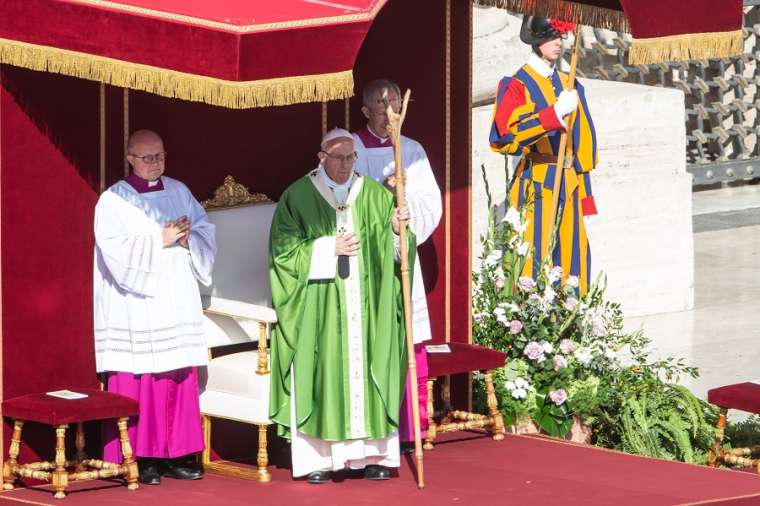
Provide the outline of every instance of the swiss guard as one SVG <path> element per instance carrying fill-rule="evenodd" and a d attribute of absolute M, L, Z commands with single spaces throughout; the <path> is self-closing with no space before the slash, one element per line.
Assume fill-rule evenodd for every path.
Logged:
<path fill-rule="evenodd" d="M 562 267 L 565 276 L 576 276 L 579 280 L 581 294 L 585 294 L 589 286 L 591 255 L 583 217 L 596 214 L 589 173 L 597 166 L 597 138 L 582 85 L 576 81 L 572 90 L 565 90 L 568 76 L 557 69 L 562 47 L 562 39 L 575 28 L 573 24 L 540 17 L 524 16 L 519 38 L 534 49 L 528 60 L 512 77 L 504 77 L 499 83 L 489 141 L 493 151 L 521 157 L 510 184 L 508 199 L 511 207 L 527 206 L 528 227 L 524 239 L 532 245 L 532 252 L 525 265 L 523 275 L 536 277 L 549 247 L 555 225 L 555 218 L 559 215 L 559 225 L 552 253 L 553 265 Z M 567 156 L 560 177 L 556 178 L 560 138 L 569 126 Z M 556 214 L 552 212 L 554 191 L 559 191 Z"/>

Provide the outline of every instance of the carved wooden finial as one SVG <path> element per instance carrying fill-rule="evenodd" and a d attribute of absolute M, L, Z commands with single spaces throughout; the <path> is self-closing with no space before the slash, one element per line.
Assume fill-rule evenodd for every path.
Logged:
<path fill-rule="evenodd" d="M 214 192 L 214 198 L 205 200 L 200 204 L 207 210 L 233 207 L 252 204 L 273 202 L 268 196 L 262 193 L 250 193 L 247 187 L 241 184 L 236 182 L 233 176 L 229 175 L 225 177 L 223 185 L 217 188 Z"/>

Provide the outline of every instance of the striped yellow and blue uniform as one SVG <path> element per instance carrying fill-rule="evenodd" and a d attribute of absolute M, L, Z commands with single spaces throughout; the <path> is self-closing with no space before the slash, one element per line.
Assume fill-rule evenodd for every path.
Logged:
<path fill-rule="evenodd" d="M 494 109 L 494 117 L 489 140 L 493 151 L 522 157 L 509 187 L 509 204 L 518 208 L 527 202 L 529 223 L 525 238 L 534 247 L 522 273 L 535 278 L 548 249 L 555 222 L 551 212 L 557 164 L 530 160 L 530 153 L 557 156 L 561 137 L 564 127 L 552 108 L 568 78 L 567 74 L 555 72 L 548 78 L 538 74 L 530 65 L 525 65 L 512 77 L 506 77 L 500 82 Z M 552 255 L 553 264 L 562 266 L 566 276 L 573 275 L 579 277 L 581 294 L 586 293 L 590 280 L 591 251 L 588 242 L 583 216 L 596 213 L 589 173 L 597 166 L 597 138 L 582 85 L 576 81 L 575 85 L 579 95 L 579 108 L 564 122 L 572 121 L 572 130 L 568 138 L 568 153 L 573 152 L 573 165 L 564 169 L 559 180 L 558 210 L 561 215 L 557 238 Z"/>

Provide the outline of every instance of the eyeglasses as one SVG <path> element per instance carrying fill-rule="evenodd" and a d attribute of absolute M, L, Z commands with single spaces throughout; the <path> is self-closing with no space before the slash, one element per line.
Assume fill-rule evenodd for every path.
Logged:
<path fill-rule="evenodd" d="M 358 157 L 357 152 L 352 153 L 344 156 L 340 155 L 335 155 L 322 151 L 326 156 L 334 160 L 342 162 L 350 162 L 352 163 L 356 161 Z"/>
<path fill-rule="evenodd" d="M 132 156 L 132 157 L 140 160 L 144 163 L 149 164 L 153 164 L 165 161 L 167 156 L 167 152 L 162 152 L 160 153 L 152 154 L 141 156 L 132 153 L 128 153 L 128 156 Z"/>

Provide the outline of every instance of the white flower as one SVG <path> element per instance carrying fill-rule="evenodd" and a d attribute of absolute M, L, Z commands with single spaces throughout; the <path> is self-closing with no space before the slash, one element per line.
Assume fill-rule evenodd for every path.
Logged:
<path fill-rule="evenodd" d="M 611 361 L 615 361 L 617 357 L 615 350 L 609 347 L 605 350 L 605 356 L 607 359 Z"/>
<path fill-rule="evenodd" d="M 512 391 L 512 397 L 516 399 L 522 399 L 526 398 L 527 394 L 527 389 L 518 388 Z"/>
<path fill-rule="evenodd" d="M 527 220 L 523 222 L 522 222 L 517 226 L 515 227 L 515 231 L 519 234 L 524 234 L 528 227 L 528 220 Z"/>
<path fill-rule="evenodd" d="M 529 386 L 528 382 L 525 379 L 521 378 L 517 378 L 514 382 L 517 387 L 520 388 L 527 389 Z"/>
<path fill-rule="evenodd" d="M 494 307 L 493 313 L 496 318 L 498 322 L 504 325 L 509 325 L 509 320 L 507 319 L 505 310 L 503 306 L 500 305 L 495 308 Z"/>
<path fill-rule="evenodd" d="M 494 266 L 499 264 L 503 254 L 502 250 L 496 248 L 492 253 L 487 256 L 484 261 L 486 265 L 490 266 Z"/>
<path fill-rule="evenodd" d="M 519 256 L 526 256 L 529 250 L 530 246 L 528 242 L 523 242 L 517 247 L 517 252 Z"/>
<path fill-rule="evenodd" d="M 554 351 L 552 344 L 542 340 L 541 344 L 543 348 L 544 353 L 549 354 L 550 354 Z"/>
<path fill-rule="evenodd" d="M 516 386 L 516 383 L 512 381 L 507 381 L 505 384 L 505 388 L 511 391 L 515 390 Z"/>
<path fill-rule="evenodd" d="M 566 285 L 573 288 L 577 288 L 579 285 L 579 278 L 576 276 L 569 276 L 566 281 Z"/>
<path fill-rule="evenodd" d="M 546 288 L 544 292 L 544 297 L 547 303 L 549 303 L 553 301 L 556 295 L 556 293 L 553 289 L 549 288 Z"/>
<path fill-rule="evenodd" d="M 507 211 L 502 221 L 508 223 L 513 229 L 517 229 L 517 228 L 521 223 L 520 216 L 520 212 L 515 208 L 510 206 Z"/>
<path fill-rule="evenodd" d="M 592 358 L 592 350 L 587 347 L 579 347 L 574 353 L 575 357 L 581 365 L 586 366 L 591 362 Z"/>
<path fill-rule="evenodd" d="M 551 285 L 555 283 L 559 280 L 560 280 L 563 274 L 563 269 L 559 266 L 555 266 L 548 274 L 548 281 L 549 285 Z"/>

